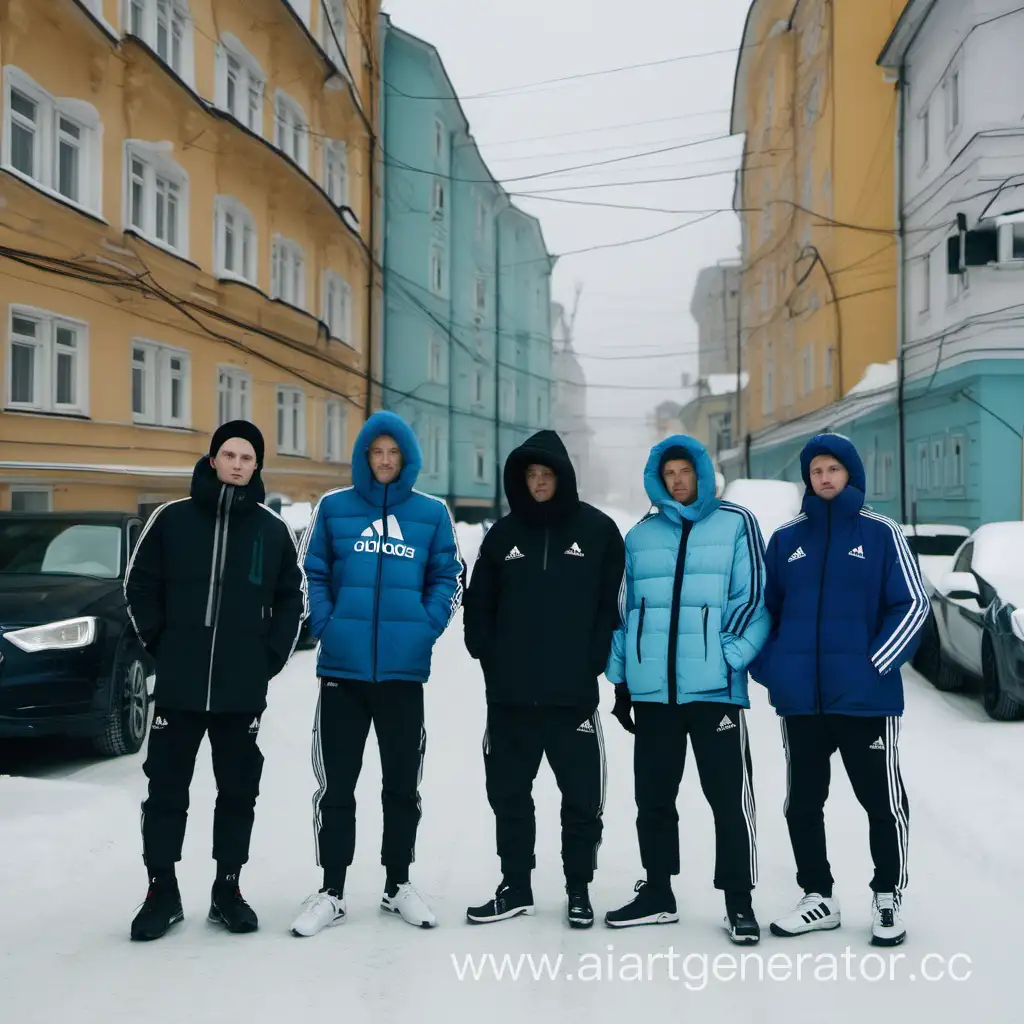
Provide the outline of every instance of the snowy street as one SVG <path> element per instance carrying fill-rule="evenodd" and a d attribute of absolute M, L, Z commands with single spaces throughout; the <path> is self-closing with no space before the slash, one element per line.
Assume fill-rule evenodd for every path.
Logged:
<path fill-rule="evenodd" d="M 349 921 L 312 939 L 295 939 L 287 930 L 303 898 L 320 884 L 312 850 L 310 736 L 316 693 L 314 652 L 299 652 L 273 684 L 260 739 L 266 760 L 250 863 L 242 874 L 242 889 L 261 917 L 260 933 L 234 937 L 207 923 L 213 783 L 205 740 L 197 768 L 181 880 L 186 922 L 152 945 L 128 942 L 128 923 L 146 891 L 137 821 L 145 786 L 141 756 L 68 764 L 31 756 L 11 766 L 0 751 L 0 770 L 29 773 L 0 777 L 0 1019 L 21 1024 L 244 1021 L 248 1024 L 296 1020 L 521 1020 L 523 1016 L 611 1021 L 688 1010 L 706 1021 L 723 1012 L 784 1021 L 859 1021 L 883 1006 L 891 1015 L 917 1010 L 934 1022 L 1015 1019 L 1016 923 L 1024 912 L 1019 866 L 1024 834 L 1019 798 L 1024 724 L 993 724 L 972 698 L 942 695 L 908 669 L 908 709 L 903 732 L 903 771 L 911 801 L 911 880 L 904 905 L 909 934 L 906 944 L 892 953 L 868 946 L 870 873 L 866 821 L 835 758 L 828 816 L 831 860 L 845 917 L 842 929 L 785 941 L 768 934 L 768 921 L 796 900 L 794 868 L 782 813 L 786 769 L 774 712 L 756 686 L 750 724 L 757 800 L 760 879 L 754 902 L 762 927 L 762 979 L 748 959 L 745 981 L 713 958 L 751 955 L 730 944 L 721 928 L 722 896 L 712 889 L 712 823 L 690 762 L 680 797 L 683 873 L 674 883 L 682 920 L 676 925 L 611 932 L 599 921 L 605 910 L 628 900 L 639 869 L 631 787 L 631 739 L 610 716 L 611 694 L 605 690 L 604 717 L 609 766 L 604 842 L 592 895 L 599 920 L 591 932 L 570 932 L 563 922 L 557 793 L 546 765 L 538 781 L 537 916 L 476 928 L 464 922 L 465 907 L 486 899 L 499 881 L 491 812 L 486 804 L 480 747 L 484 718 L 482 678 L 462 646 L 461 613 L 438 646 L 427 694 L 427 755 L 422 789 L 423 817 L 412 882 L 431 897 L 441 925 L 423 932 L 381 912 L 379 766 L 372 736 L 361 781 L 357 858 L 349 873 Z M 459 978 L 453 962 L 484 953 L 563 957 L 559 978 Z M 815 980 L 813 956 L 825 953 L 838 963 L 838 980 Z M 921 962 L 933 977 L 948 969 L 963 981 L 923 979 Z M 809 956 L 796 979 L 797 954 Z"/>

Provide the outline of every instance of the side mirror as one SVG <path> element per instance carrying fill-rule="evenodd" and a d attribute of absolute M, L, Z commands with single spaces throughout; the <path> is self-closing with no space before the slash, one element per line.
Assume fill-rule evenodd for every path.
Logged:
<path fill-rule="evenodd" d="M 941 581 L 940 592 L 949 599 L 956 602 L 972 602 L 980 605 L 980 589 L 976 577 L 970 572 L 951 572 L 944 575 Z"/>

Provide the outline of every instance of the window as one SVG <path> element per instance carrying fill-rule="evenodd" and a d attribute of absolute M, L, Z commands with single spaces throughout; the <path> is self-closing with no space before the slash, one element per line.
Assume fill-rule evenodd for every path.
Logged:
<path fill-rule="evenodd" d="M 441 162 L 445 154 L 446 129 L 444 124 L 440 119 L 435 119 L 434 136 L 435 158 Z"/>
<path fill-rule="evenodd" d="M 507 422 L 512 420 L 514 417 L 515 406 L 511 381 L 503 380 L 500 383 L 500 413 L 501 419 Z"/>
<path fill-rule="evenodd" d="M 479 406 L 484 405 L 484 374 L 482 369 L 476 368 L 473 373 L 472 400 L 474 405 Z"/>
<path fill-rule="evenodd" d="M 997 258 L 1000 263 L 1024 260 L 1024 214 L 1014 213 L 996 218 L 997 232 Z"/>
<path fill-rule="evenodd" d="M 929 253 L 920 258 L 918 262 L 918 311 L 920 315 L 926 315 L 930 309 L 931 254 Z"/>
<path fill-rule="evenodd" d="M 153 243 L 187 257 L 188 249 L 188 181 L 186 173 L 167 157 L 157 152 L 155 145 L 129 141 L 126 145 L 125 172 L 125 224 Z"/>
<path fill-rule="evenodd" d="M 545 418 L 543 414 L 543 396 L 538 395 L 536 399 L 536 422 L 538 426 L 543 426 L 545 422 Z"/>
<path fill-rule="evenodd" d="M 324 460 L 330 462 L 341 462 L 345 461 L 348 443 L 347 438 L 347 408 L 341 399 L 328 399 L 325 404 L 325 419 Z"/>
<path fill-rule="evenodd" d="M 187 352 L 143 340 L 137 340 L 132 343 L 132 409 L 134 422 L 173 427 L 187 427 L 190 419 L 190 358 Z"/>
<path fill-rule="evenodd" d="M 432 188 L 432 192 L 431 209 L 433 218 L 437 220 L 443 219 L 445 207 L 445 186 L 443 181 L 438 180 L 434 180 Z"/>
<path fill-rule="evenodd" d="M 247 209 L 233 197 L 218 196 L 215 201 L 215 264 L 218 276 L 240 279 L 255 285 L 257 281 L 257 235 L 254 219 Z"/>
<path fill-rule="evenodd" d="M 271 297 L 296 307 L 305 309 L 305 268 L 304 251 L 298 243 L 277 236 L 273 241 L 272 254 Z"/>
<path fill-rule="evenodd" d="M 2 163 L 5 169 L 31 181 L 42 190 L 99 215 L 101 208 L 101 126 L 97 109 L 83 100 L 54 98 L 16 67 L 4 68 L 5 90 L 4 102 L 5 110 Z"/>
<path fill-rule="evenodd" d="M 774 368 L 773 361 L 770 357 L 765 364 L 763 383 L 763 396 L 762 411 L 764 415 L 768 415 L 772 413 L 774 409 Z"/>
<path fill-rule="evenodd" d="M 10 489 L 10 508 L 11 512 L 47 513 L 52 511 L 52 488 L 40 488 L 23 485 L 12 485 Z"/>
<path fill-rule="evenodd" d="M 820 107 L 820 97 L 821 87 L 820 76 L 816 74 L 808 90 L 805 101 L 805 124 L 808 125 L 816 121 L 821 112 Z"/>
<path fill-rule="evenodd" d="M 218 412 L 218 425 L 237 419 L 252 420 L 252 380 L 251 375 L 235 367 L 222 367 L 218 369 L 217 388 Z"/>
<path fill-rule="evenodd" d="M 308 121 L 301 106 L 279 89 L 275 97 L 275 145 L 304 170 L 308 170 L 308 155 L 309 133 Z"/>
<path fill-rule="evenodd" d="M 193 63 L 192 40 L 192 25 L 186 0 L 128 0 L 126 15 L 126 30 L 146 42 L 173 71 L 188 82 L 192 80 Z"/>
<path fill-rule="evenodd" d="M 430 264 L 429 269 L 431 290 L 436 294 L 441 295 L 444 291 L 443 252 L 439 246 L 433 245 L 430 250 Z"/>
<path fill-rule="evenodd" d="M 482 242 L 485 240 L 487 232 L 487 210 L 486 205 L 483 199 L 478 198 L 476 205 L 476 236 L 478 241 Z"/>
<path fill-rule="evenodd" d="M 920 137 L 921 161 L 920 165 L 921 169 L 926 168 L 929 162 L 930 154 L 930 108 L 926 105 L 918 117 Z"/>
<path fill-rule="evenodd" d="M 20 306 L 11 306 L 10 335 L 8 408 L 55 413 L 87 413 L 87 326 L 80 322 L 67 320 L 56 315 Z"/>
<path fill-rule="evenodd" d="M 351 345 L 352 341 L 351 314 L 351 289 L 348 283 L 336 272 L 328 270 L 323 273 L 322 294 L 322 321 L 328 325 L 330 336 Z"/>
<path fill-rule="evenodd" d="M 289 386 L 278 386 L 277 391 L 277 452 L 283 455 L 304 455 L 306 450 L 306 396 L 300 388 Z"/>
<path fill-rule="evenodd" d="M 811 395 L 815 390 L 814 367 L 814 349 L 812 344 L 805 347 L 803 357 L 803 395 Z"/>
<path fill-rule="evenodd" d="M 424 471 L 427 475 L 434 476 L 443 472 L 444 464 L 444 451 L 445 437 L 440 425 L 432 420 L 428 420 L 424 433 L 425 440 L 424 451 Z"/>
<path fill-rule="evenodd" d="M 482 447 L 476 446 L 473 451 L 473 478 L 476 483 L 486 483 L 486 455 L 485 451 Z"/>
<path fill-rule="evenodd" d="M 927 443 L 922 443 L 918 445 L 917 454 L 916 481 L 916 488 L 918 492 L 927 492 L 930 488 L 930 480 L 929 473 L 930 469 L 929 460 L 929 447 Z"/>
<path fill-rule="evenodd" d="M 824 384 L 826 388 L 831 388 L 833 384 L 833 351 L 830 347 L 825 350 Z"/>
<path fill-rule="evenodd" d="M 319 6 L 321 44 L 335 66 L 341 68 L 346 66 L 347 36 L 346 0 L 321 0 Z"/>
<path fill-rule="evenodd" d="M 324 188 L 332 202 L 336 206 L 349 206 L 349 200 L 348 159 L 346 142 L 334 140 L 328 140 L 324 146 L 324 175 L 323 182 Z"/>
<path fill-rule="evenodd" d="M 442 339 L 436 334 L 431 334 L 428 343 L 428 380 L 433 383 L 444 383 L 444 367 L 443 363 L 444 349 Z"/>
<path fill-rule="evenodd" d="M 953 69 L 943 84 L 943 91 L 945 95 L 946 117 L 946 123 L 947 137 L 955 134 L 961 125 L 961 74 L 959 69 Z"/>
<path fill-rule="evenodd" d="M 215 81 L 215 104 L 230 114 L 239 122 L 252 131 L 263 136 L 263 111 L 266 76 L 258 62 L 235 36 L 225 32 L 216 50 Z"/>
<path fill-rule="evenodd" d="M 486 301 L 487 283 L 484 278 L 477 276 L 474 281 L 474 309 L 478 312 L 484 312 L 486 308 Z"/>
<path fill-rule="evenodd" d="M 957 489 L 965 487 L 966 483 L 966 439 L 961 435 L 951 435 L 948 441 L 948 456 L 947 487 Z"/>

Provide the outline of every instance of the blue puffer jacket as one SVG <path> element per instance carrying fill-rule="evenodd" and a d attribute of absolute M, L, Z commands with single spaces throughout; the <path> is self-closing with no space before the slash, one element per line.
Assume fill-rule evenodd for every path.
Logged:
<path fill-rule="evenodd" d="M 717 702 L 749 707 L 746 670 L 768 636 L 769 622 L 764 605 L 763 543 L 755 517 L 746 509 L 715 498 L 715 471 L 706 449 L 691 437 L 673 436 L 653 447 L 644 470 L 645 489 L 655 509 L 628 532 L 626 539 L 626 569 L 620 596 L 620 620 L 605 675 L 612 683 L 627 682 L 633 700 L 662 703 Z M 659 472 L 662 453 L 678 445 L 692 455 L 698 482 L 698 499 L 687 507 L 671 499 Z"/>
<path fill-rule="evenodd" d="M 353 486 L 329 492 L 318 501 L 301 553 L 308 584 L 310 633 L 321 641 L 317 666 L 318 676 L 371 681 L 404 680 L 425 682 L 429 676 L 433 644 L 449 624 L 462 599 L 461 562 L 453 523 L 445 502 L 413 489 L 423 458 L 414 432 L 398 415 L 380 411 L 369 418 L 356 439 L 352 459 Z M 402 452 L 403 468 L 397 480 L 382 486 L 371 473 L 367 456 L 371 443 L 383 434 L 394 438 Z"/>
<path fill-rule="evenodd" d="M 802 451 L 801 464 L 807 489 L 800 517 L 773 533 L 766 555 L 767 580 L 766 604 L 774 622 L 768 642 L 750 671 L 753 678 L 766 686 L 779 716 L 831 713 L 859 716 L 901 715 L 905 704 L 899 667 L 912 656 L 928 613 L 928 602 L 917 564 L 897 523 L 864 507 L 866 473 L 853 443 L 839 434 L 823 434 L 812 439 Z M 831 454 L 850 472 L 849 484 L 831 501 L 815 496 L 810 484 L 810 464 L 814 456 Z"/>

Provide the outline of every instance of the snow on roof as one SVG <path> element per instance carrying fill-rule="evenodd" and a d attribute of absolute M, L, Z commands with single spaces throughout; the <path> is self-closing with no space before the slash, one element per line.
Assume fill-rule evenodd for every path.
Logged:
<path fill-rule="evenodd" d="M 896 359 L 884 364 L 873 363 L 868 365 L 862 377 L 847 393 L 848 395 L 865 393 L 880 390 L 894 385 L 897 381 L 898 372 Z"/>
<path fill-rule="evenodd" d="M 720 374 L 711 374 L 700 380 L 707 393 L 714 396 L 736 393 L 737 374 L 719 373 Z M 749 377 L 746 373 L 740 373 L 740 389 L 747 387 Z"/>

